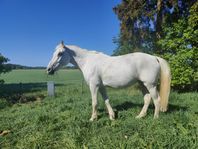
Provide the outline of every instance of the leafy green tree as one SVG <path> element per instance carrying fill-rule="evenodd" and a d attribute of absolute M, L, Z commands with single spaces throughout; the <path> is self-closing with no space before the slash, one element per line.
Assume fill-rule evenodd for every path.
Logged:
<path fill-rule="evenodd" d="M 122 0 L 122 2 L 113 9 L 117 16 L 120 21 L 120 33 L 119 37 L 114 42 L 117 43 L 118 47 L 114 52 L 115 55 L 123 54 L 132 52 L 137 51 L 152 52 L 156 52 L 160 53 L 160 47 L 156 44 L 158 40 L 162 38 L 164 34 L 162 28 L 164 25 L 171 26 L 173 22 L 176 22 L 179 18 L 188 17 L 189 9 L 196 0 L 190 0 L 192 1 L 186 0 Z"/>
<path fill-rule="evenodd" d="M 0 74 L 5 73 L 10 71 L 11 69 L 10 67 L 6 67 L 8 66 L 4 64 L 6 63 L 10 60 L 7 58 L 5 58 L 0 52 Z M 0 79 L 0 84 L 4 82 L 4 81 Z"/>
<path fill-rule="evenodd" d="M 186 91 L 187 90 L 197 90 L 198 88 L 198 14 L 198 2 L 197 2 L 191 7 L 190 12 L 190 14 L 187 19 L 184 18 L 179 20 L 176 24 L 175 22 L 172 27 L 164 27 L 165 37 L 158 42 L 161 47 L 163 55 L 163 57 L 169 61 L 171 67 L 172 77 L 172 86 L 177 89 Z"/>

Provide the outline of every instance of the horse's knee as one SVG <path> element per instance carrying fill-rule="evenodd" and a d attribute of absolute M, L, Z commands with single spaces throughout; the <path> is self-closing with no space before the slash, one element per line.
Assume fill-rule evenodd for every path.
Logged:
<path fill-rule="evenodd" d="M 144 103 L 146 104 L 150 104 L 151 97 L 150 94 L 146 94 L 144 97 Z"/>

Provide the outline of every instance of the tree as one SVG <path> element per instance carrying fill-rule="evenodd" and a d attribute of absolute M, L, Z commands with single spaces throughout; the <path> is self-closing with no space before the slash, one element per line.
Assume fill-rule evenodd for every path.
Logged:
<path fill-rule="evenodd" d="M 190 0 L 192 1 L 186 0 L 123 0 L 120 4 L 113 8 L 113 9 L 121 23 L 120 24 L 120 34 L 118 38 L 114 41 L 118 44 L 118 48 L 114 52 L 115 55 L 123 54 L 132 52 L 137 51 L 152 52 L 156 52 L 161 53 L 161 48 L 156 44 L 158 40 L 162 38 L 164 33 L 162 29 L 163 25 L 170 26 L 179 19 L 183 17 L 188 17 L 189 9 L 196 0 Z"/>
<path fill-rule="evenodd" d="M 163 39 L 159 40 L 158 44 L 162 47 L 162 49 L 163 57 L 169 61 L 171 67 L 172 77 L 172 84 L 173 88 L 180 90 L 186 91 L 189 90 L 197 90 L 198 88 L 198 34 L 198 2 L 197 2 L 191 7 L 190 11 L 190 15 L 186 18 L 180 19 L 178 22 L 174 23 L 172 27 L 166 26 L 163 29 L 164 33 L 166 33 Z"/>
<path fill-rule="evenodd" d="M 6 63 L 10 60 L 7 58 L 5 58 L 0 52 L 0 74 L 8 72 L 12 69 L 11 68 L 6 66 L 5 63 Z M 3 83 L 5 81 L 1 80 L 0 79 L 0 83 Z"/>

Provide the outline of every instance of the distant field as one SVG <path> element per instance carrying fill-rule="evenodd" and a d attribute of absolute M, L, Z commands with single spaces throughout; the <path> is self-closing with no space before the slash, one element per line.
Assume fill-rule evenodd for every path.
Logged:
<path fill-rule="evenodd" d="M 138 120 L 134 118 L 140 111 L 143 105 L 143 98 L 140 92 L 134 88 L 121 89 L 117 90 L 112 89 L 108 89 L 111 104 L 116 113 L 117 117 L 116 121 L 110 121 L 103 102 L 100 96 L 98 109 L 99 119 L 93 122 L 88 122 L 91 115 L 91 97 L 87 86 L 82 81 L 82 74 L 77 70 L 61 70 L 54 76 L 47 76 L 44 70 L 16 70 L 1 76 L 5 80 L 6 84 L 0 86 L 0 134 L 8 130 L 7 134 L 0 136 L 0 148 L 13 149 L 17 148 L 22 149 L 30 149 L 34 148 L 49 149 L 72 149 L 81 148 L 86 149 L 91 148 L 104 149 L 117 149 L 146 148 L 150 149 L 157 148 L 173 148 L 194 149 L 198 148 L 198 93 L 186 93 L 180 94 L 172 92 L 170 98 L 169 110 L 165 113 L 160 113 L 160 117 L 157 121 L 153 119 L 153 105 L 151 105 L 145 118 Z M 56 97 L 47 97 L 46 84 L 50 79 L 56 82 Z"/>
<path fill-rule="evenodd" d="M 28 69 L 30 70 L 25 70 L 21 69 L 23 70 L 14 70 L 9 73 L 1 75 L 1 78 L 5 80 L 5 83 L 29 83 L 42 82 L 46 82 L 50 80 L 52 80 L 56 82 L 57 83 L 65 83 L 73 81 L 81 81 L 82 79 L 82 75 L 80 71 L 78 70 L 62 70 L 58 71 L 55 75 L 51 76 L 46 74 L 46 71 L 42 69 L 40 70 Z"/>

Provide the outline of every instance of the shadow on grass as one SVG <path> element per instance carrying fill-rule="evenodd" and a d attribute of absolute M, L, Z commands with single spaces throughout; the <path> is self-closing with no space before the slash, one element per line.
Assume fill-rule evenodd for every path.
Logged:
<path fill-rule="evenodd" d="M 137 108 L 142 108 L 143 106 L 143 104 L 139 104 L 126 101 L 126 102 L 123 103 L 114 107 L 116 109 L 115 113 L 117 118 L 119 111 L 127 111 L 129 109 L 139 107 Z M 182 110 L 183 111 L 187 111 L 188 109 L 188 107 L 181 106 L 177 105 L 170 104 L 168 105 L 168 109 L 167 113 L 170 113 Z M 148 109 L 154 109 L 154 105 L 152 104 L 150 104 Z"/>
<path fill-rule="evenodd" d="M 126 101 L 126 102 L 120 104 L 113 107 L 115 114 L 115 118 L 119 118 L 118 117 L 119 112 L 123 111 L 127 111 L 128 109 L 137 108 L 135 107 L 142 108 L 143 106 L 143 104 L 139 104 Z M 108 113 L 107 108 L 106 110 L 104 109 L 98 109 L 99 112 L 106 112 L 107 115 Z M 153 106 L 149 107 L 149 108 L 153 108 L 151 107 Z M 100 115 L 99 118 L 101 117 Z"/>
<path fill-rule="evenodd" d="M 142 104 L 134 103 L 126 101 L 126 102 L 123 103 L 114 107 L 114 108 L 117 110 L 113 112 L 115 112 L 115 117 L 117 120 L 119 112 L 122 111 L 127 111 L 129 109 L 139 107 L 137 108 L 141 108 L 144 106 Z"/>
<path fill-rule="evenodd" d="M 176 105 L 170 104 L 169 103 L 167 113 L 172 113 L 173 112 L 183 110 L 181 111 L 186 111 L 189 109 L 187 108 L 189 107 Z"/>
<path fill-rule="evenodd" d="M 143 104 L 139 104 L 130 102 L 125 102 L 121 104 L 114 107 L 115 109 L 119 111 L 123 111 L 127 110 L 131 108 L 137 107 L 142 108 L 143 106 Z M 169 113 L 181 110 L 183 111 L 187 111 L 188 109 L 188 107 L 176 105 L 170 104 L 168 106 L 168 110 L 167 112 Z M 149 109 L 154 109 L 154 105 L 152 104 L 150 104 L 149 107 Z"/>
<path fill-rule="evenodd" d="M 47 90 L 47 86 L 46 82 L 39 82 L 37 83 L 27 83 L 9 84 L 1 84 L 0 87 L 0 98 L 6 99 L 7 102 L 11 104 L 18 103 L 24 103 L 32 101 L 41 100 L 46 97 L 43 95 L 42 93 L 34 95 L 30 95 L 28 96 L 23 94 L 28 93 L 32 93 L 36 92 L 43 91 Z M 56 86 L 63 86 L 63 84 L 56 84 Z"/>
<path fill-rule="evenodd" d="M 121 111 L 125 111 L 134 107 L 142 107 L 143 105 L 142 104 L 138 104 L 126 101 L 126 102 L 123 103 L 114 107 L 116 110 Z"/>

